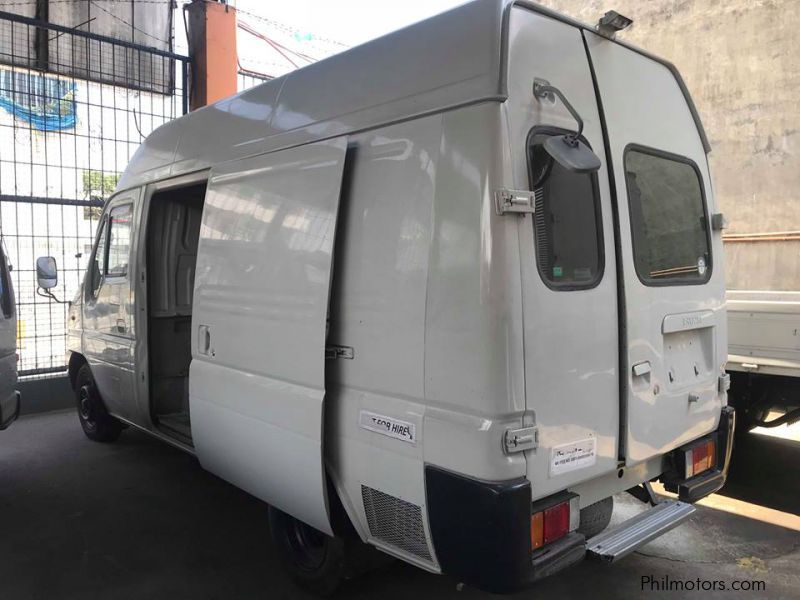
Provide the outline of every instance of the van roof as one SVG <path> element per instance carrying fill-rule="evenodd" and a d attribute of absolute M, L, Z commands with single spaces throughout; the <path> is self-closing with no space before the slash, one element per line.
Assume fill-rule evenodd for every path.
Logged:
<path fill-rule="evenodd" d="M 585 30 L 596 29 L 527 0 L 476 0 L 264 83 L 169 122 L 156 129 L 135 152 L 118 185 L 118 190 L 130 189 L 146 183 L 200 170 L 223 162 L 324 139 L 336 137 L 477 102 L 504 101 L 507 97 L 503 51 L 505 23 L 512 5 L 520 5 Z M 706 151 L 710 150 L 702 125 L 683 81 L 674 66 L 639 49 L 614 41 L 664 64 L 674 73 L 692 112 Z"/>

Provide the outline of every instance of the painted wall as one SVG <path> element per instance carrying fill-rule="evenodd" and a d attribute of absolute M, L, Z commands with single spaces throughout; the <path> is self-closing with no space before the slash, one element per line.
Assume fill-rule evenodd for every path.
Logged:
<path fill-rule="evenodd" d="M 716 198 L 731 224 L 726 233 L 800 232 L 800 55 L 797 32 L 800 28 L 800 0 L 584 0 L 539 0 L 542 4 L 591 24 L 611 8 L 635 20 L 633 26 L 619 34 L 620 38 L 673 61 L 682 74 L 700 112 L 712 146 L 711 160 Z M 726 243 L 728 289 L 773 289 L 800 290 L 800 241 Z"/>

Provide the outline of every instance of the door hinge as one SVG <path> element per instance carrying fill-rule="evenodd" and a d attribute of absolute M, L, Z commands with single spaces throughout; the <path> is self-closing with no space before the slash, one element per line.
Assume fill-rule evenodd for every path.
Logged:
<path fill-rule="evenodd" d="M 352 347 L 340 346 L 326 346 L 325 353 L 325 359 L 328 360 L 336 359 L 340 358 L 345 359 L 354 359 L 354 350 Z"/>
<path fill-rule="evenodd" d="M 538 447 L 538 429 L 535 425 L 522 428 L 506 430 L 504 437 L 504 445 L 506 453 L 514 453 L 534 449 Z"/>
<path fill-rule="evenodd" d="M 495 191 L 495 197 L 496 211 L 498 215 L 503 215 L 507 213 L 520 214 L 531 214 L 535 213 L 535 193 L 530 191 L 511 190 L 503 188 Z"/>

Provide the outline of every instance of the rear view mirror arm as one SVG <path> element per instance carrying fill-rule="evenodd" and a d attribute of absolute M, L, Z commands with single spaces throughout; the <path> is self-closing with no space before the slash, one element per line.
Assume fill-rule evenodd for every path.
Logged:
<path fill-rule="evenodd" d="M 63 300 L 59 300 L 53 293 L 48 290 L 44 289 L 40 287 L 37 287 L 36 293 L 40 296 L 51 300 L 57 303 L 62 304 L 71 304 L 71 301 Z"/>
<path fill-rule="evenodd" d="M 574 134 L 569 134 L 575 141 L 581 137 L 584 125 L 583 121 L 580 115 L 560 90 L 546 81 L 541 79 L 535 78 L 533 86 L 533 93 L 537 100 L 549 99 L 554 95 L 559 98 L 578 125 L 578 131 Z"/>

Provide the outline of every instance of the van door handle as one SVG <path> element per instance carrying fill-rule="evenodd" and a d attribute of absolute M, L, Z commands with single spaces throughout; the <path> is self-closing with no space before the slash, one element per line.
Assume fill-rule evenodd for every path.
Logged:
<path fill-rule="evenodd" d="M 641 377 L 646 375 L 651 372 L 651 365 L 649 361 L 645 361 L 640 363 L 635 364 L 632 369 L 633 371 L 633 375 L 637 377 Z"/>
<path fill-rule="evenodd" d="M 198 325 L 198 352 L 203 355 L 209 356 L 214 356 L 215 354 L 211 347 L 211 333 L 209 325 Z"/>
<path fill-rule="evenodd" d="M 125 333 L 127 328 L 125 320 L 119 318 L 116 322 L 116 328 L 118 333 Z"/>

